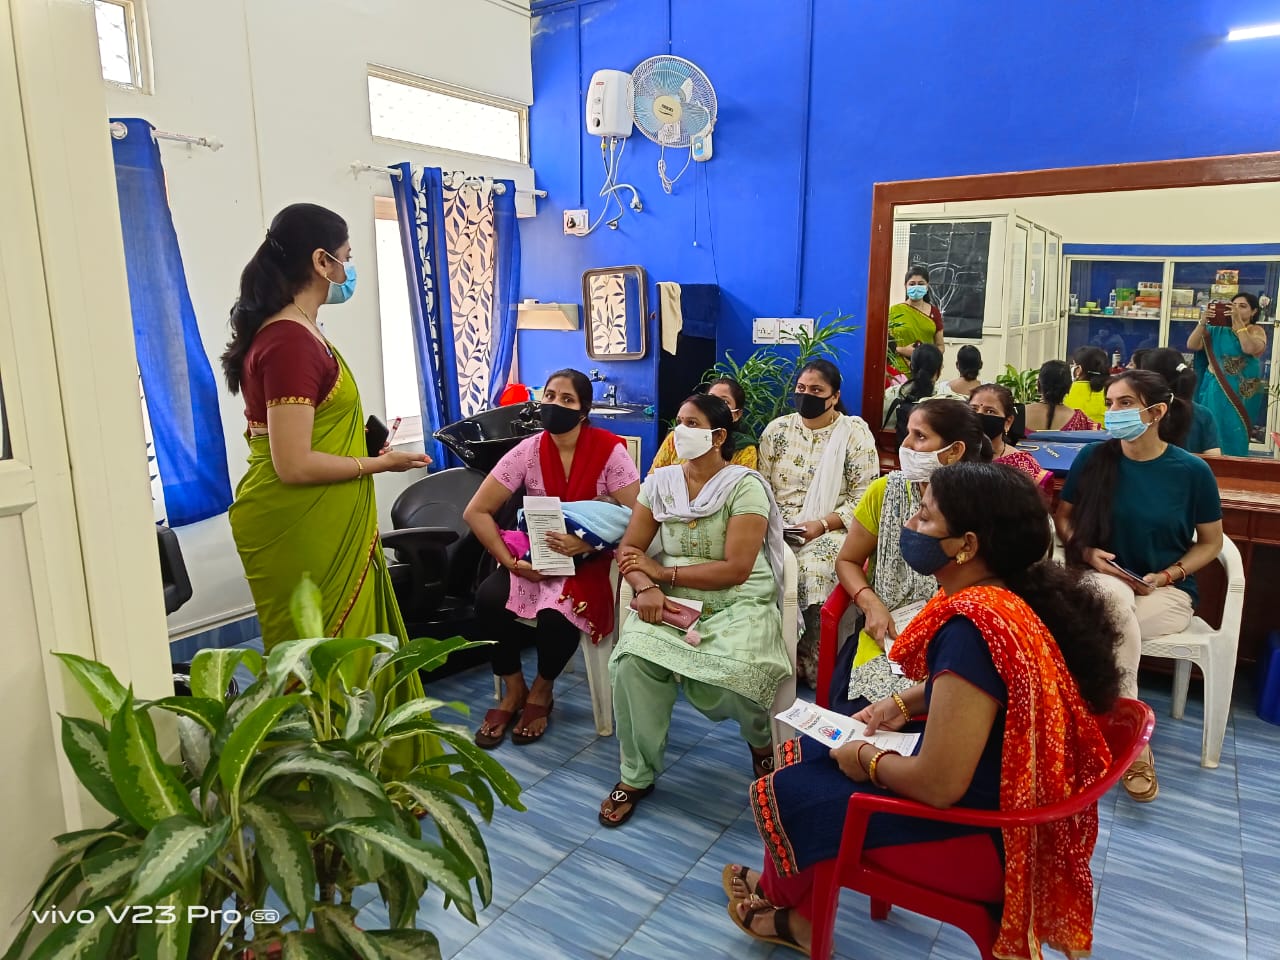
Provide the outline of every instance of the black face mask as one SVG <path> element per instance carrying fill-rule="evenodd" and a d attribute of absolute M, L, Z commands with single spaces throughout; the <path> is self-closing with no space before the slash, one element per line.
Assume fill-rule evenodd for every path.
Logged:
<path fill-rule="evenodd" d="M 539 414 L 542 425 L 550 434 L 557 435 L 568 433 L 578 426 L 582 419 L 582 411 L 544 402 L 540 407 Z"/>
<path fill-rule="evenodd" d="M 819 397 L 811 394 L 797 392 L 792 395 L 795 408 L 802 418 L 810 420 L 817 419 L 827 412 L 827 404 L 831 397 Z"/>
<path fill-rule="evenodd" d="M 1001 416 L 986 414 L 979 414 L 983 432 L 988 438 L 993 440 L 1002 435 L 1005 431 L 1005 426 L 1006 418 Z"/>

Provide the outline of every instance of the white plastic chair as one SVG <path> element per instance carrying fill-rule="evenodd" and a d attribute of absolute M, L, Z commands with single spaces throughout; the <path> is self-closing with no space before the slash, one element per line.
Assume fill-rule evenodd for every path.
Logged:
<path fill-rule="evenodd" d="M 798 564 L 792 549 L 783 548 L 784 572 L 782 619 L 782 638 L 792 670 L 791 674 L 779 685 L 769 714 L 774 747 L 775 762 L 781 763 L 780 749 L 783 743 L 794 735 L 791 728 L 776 719 L 776 715 L 791 706 L 796 697 L 796 660 L 799 635 L 800 617 L 798 605 Z M 633 594 L 630 586 L 624 579 L 620 584 L 618 608 L 618 631 L 632 611 L 629 607 Z M 612 705 L 611 688 L 608 683 L 607 665 L 608 655 L 604 657 L 605 680 L 609 709 Z M 595 703 L 595 686 L 591 689 Z M 591 668 L 589 660 L 588 667 L 589 677 Z"/>
<path fill-rule="evenodd" d="M 1201 766 L 1215 769 L 1219 762 L 1230 710 L 1244 597 L 1245 577 L 1241 555 L 1233 542 L 1225 536 L 1218 560 L 1226 569 L 1227 585 L 1221 626 L 1217 631 L 1199 617 L 1193 617 L 1185 631 L 1181 633 L 1142 641 L 1142 655 L 1176 659 L 1171 715 L 1176 719 L 1183 718 L 1189 685 L 1191 663 L 1199 666 L 1204 678 L 1204 713 Z"/>
<path fill-rule="evenodd" d="M 612 693 L 608 669 L 608 663 L 622 618 L 620 614 L 615 619 L 615 629 L 613 634 L 602 638 L 600 644 L 593 644 L 588 633 L 580 633 L 580 645 L 583 655 L 597 732 L 599 736 L 611 736 L 613 732 Z M 501 678 L 494 676 L 494 700 L 501 700 L 502 694 Z M 619 577 L 615 563 L 611 568 L 611 578 L 616 599 Z M 519 617 L 518 622 L 535 627 L 537 622 Z M 573 671 L 573 660 L 565 668 L 566 674 Z M 620 604 L 615 604 L 618 611 L 623 609 Z"/>

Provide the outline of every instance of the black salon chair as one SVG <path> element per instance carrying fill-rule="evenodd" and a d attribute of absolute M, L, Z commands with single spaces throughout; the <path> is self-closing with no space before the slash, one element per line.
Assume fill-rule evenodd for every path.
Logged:
<path fill-rule="evenodd" d="M 166 615 L 174 613 L 192 597 L 193 591 L 177 535 L 172 529 L 162 523 L 156 525 Z M 191 665 L 189 661 L 171 662 L 172 676 L 175 696 L 191 696 L 190 679 Z M 239 694 L 239 686 L 233 678 L 229 682 L 225 697 L 230 700 Z"/>
<path fill-rule="evenodd" d="M 521 440 L 541 430 L 542 426 L 539 417 L 539 404 L 531 402 L 490 409 L 444 427 L 435 433 L 435 437 L 444 444 L 469 467 L 487 475 L 506 453 Z"/>

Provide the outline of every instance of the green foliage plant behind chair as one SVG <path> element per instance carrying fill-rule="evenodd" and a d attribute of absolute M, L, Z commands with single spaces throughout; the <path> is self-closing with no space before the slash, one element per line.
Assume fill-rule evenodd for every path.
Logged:
<path fill-rule="evenodd" d="M 3 960 L 14 960 L 34 944 L 33 960 L 73 957 L 207 960 L 282 952 L 288 958 L 362 957 L 371 960 L 440 957 L 436 937 L 414 926 L 420 899 L 432 885 L 471 922 L 493 894 L 487 849 L 468 805 L 488 822 L 497 802 L 522 811 L 519 785 L 490 755 L 474 747 L 468 729 L 436 720 L 434 711 L 468 712 L 464 705 L 424 697 L 393 705 L 393 692 L 416 673 L 438 667 L 455 651 L 479 645 L 459 638 L 415 640 L 402 646 L 392 637 L 324 639 L 315 586 L 306 577 L 294 596 L 294 617 L 303 639 L 280 644 L 265 658 L 250 649 L 203 650 L 192 661 L 192 696 L 141 702 L 100 662 L 58 654 L 103 719 L 62 718 L 61 744 L 79 780 L 111 817 L 106 826 L 57 836 L 55 861 L 36 890 L 25 924 Z M 354 889 L 375 886 L 389 916 L 389 929 L 367 930 L 355 925 Z M 393 773 L 380 762 L 391 744 L 410 737 L 423 738 L 428 758 L 406 773 Z M 182 763 L 168 764 L 158 748 L 152 712 L 176 713 Z M 230 676 L 242 664 L 257 677 L 234 701 L 223 700 Z"/>
<path fill-rule="evenodd" d="M 996 383 L 1009 389 L 1013 395 L 1015 402 L 1025 403 L 1038 401 L 1040 397 L 1039 388 L 1039 369 L 1029 369 L 1020 372 L 1010 364 L 1006 364 L 1005 371 L 997 376 Z"/>
<path fill-rule="evenodd" d="M 724 358 L 708 371 L 704 378 L 732 377 L 740 383 L 746 396 L 746 408 L 743 414 L 744 426 L 757 438 L 770 422 L 791 411 L 795 384 L 801 369 L 814 359 L 829 359 L 840 368 L 842 359 L 834 345 L 836 338 L 855 333 L 860 327 L 850 322 L 853 315 L 824 315 L 816 321 L 813 335 L 804 330 L 797 330 L 795 343 L 761 346 L 740 363 L 727 350 Z"/>

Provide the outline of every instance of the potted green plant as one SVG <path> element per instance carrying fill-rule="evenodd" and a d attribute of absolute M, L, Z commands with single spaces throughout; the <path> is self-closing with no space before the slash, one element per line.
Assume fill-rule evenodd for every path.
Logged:
<path fill-rule="evenodd" d="M 1038 401 L 1040 396 L 1039 389 L 1039 369 L 1030 369 L 1019 372 L 1012 364 L 1006 364 L 1004 372 L 997 376 L 996 383 L 1009 389 L 1013 396 L 1015 402 L 1024 403 Z"/>
<path fill-rule="evenodd" d="M 204 650 L 192 660 L 192 696 L 140 702 L 102 663 L 58 654 L 103 719 L 62 718 L 62 749 L 82 784 L 113 818 L 104 826 L 57 836 L 57 857 L 33 896 L 30 913 L 4 960 L 19 958 L 39 928 L 33 958 L 110 957 L 175 960 L 255 956 L 401 958 L 439 957 L 435 936 L 414 926 L 421 896 L 433 884 L 453 907 L 474 922 L 476 901 L 490 903 L 492 879 L 485 842 L 463 800 L 489 821 L 496 801 L 520 811 L 519 785 L 492 757 L 475 747 L 467 729 L 434 718 L 442 708 L 466 714 L 466 706 L 425 697 L 394 705 L 392 695 L 411 675 L 439 666 L 451 653 L 477 645 L 461 638 L 416 640 L 402 646 L 388 636 L 359 639 L 318 637 L 278 644 L 265 659 L 253 650 Z M 351 896 L 357 888 L 375 886 L 391 920 L 388 930 L 358 928 Z M 403 776 L 383 767 L 382 758 L 391 745 L 411 736 L 427 738 L 429 757 Z M 301 636 L 322 633 L 316 588 L 306 579 L 293 599 Z M 170 764 L 161 753 L 151 715 L 157 710 L 177 715 L 182 763 Z M 253 683 L 230 702 L 223 700 L 228 680 L 240 664 L 256 675 Z M 438 836 L 424 837 L 420 818 L 429 818 Z"/>
<path fill-rule="evenodd" d="M 758 437 L 770 422 L 789 412 L 796 380 L 801 369 L 812 360 L 823 358 L 838 362 L 839 358 L 833 343 L 836 338 L 854 333 L 860 328 L 851 321 L 852 315 L 824 315 L 816 323 L 812 334 L 803 329 L 796 331 L 794 344 L 771 345 L 760 347 L 739 364 L 727 350 L 724 358 L 707 372 L 706 378 L 731 377 L 741 385 L 746 396 L 746 406 L 742 418 L 745 428 Z"/>

